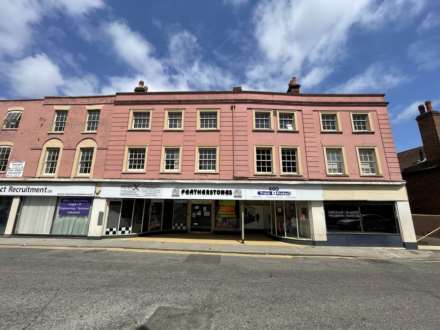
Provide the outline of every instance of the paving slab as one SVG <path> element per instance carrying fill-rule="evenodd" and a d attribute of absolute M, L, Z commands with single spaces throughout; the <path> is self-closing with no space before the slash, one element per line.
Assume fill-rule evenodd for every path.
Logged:
<path fill-rule="evenodd" d="M 436 251 L 424 249 L 416 250 L 408 250 L 404 248 L 376 247 L 359 247 L 317 246 L 294 244 L 276 241 L 268 242 L 263 245 L 253 244 L 249 241 L 242 244 L 238 242 L 225 242 L 221 245 L 217 242 L 197 241 L 193 239 L 176 239 L 143 237 L 102 239 L 97 240 L 89 239 L 26 237 L 13 237 L 0 237 L 0 247 L 30 247 L 53 248 L 111 249 L 142 250 L 170 252 L 188 252 L 255 255 L 273 255 L 307 257 L 333 257 L 379 259 L 401 259 L 440 260 L 440 251 Z"/>

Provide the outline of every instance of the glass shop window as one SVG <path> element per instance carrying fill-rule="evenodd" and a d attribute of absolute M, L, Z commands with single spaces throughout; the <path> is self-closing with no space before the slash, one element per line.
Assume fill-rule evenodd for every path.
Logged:
<path fill-rule="evenodd" d="M 348 232 L 371 233 L 398 233 L 397 220 L 393 203 L 360 203 L 325 203 L 325 212 L 327 228 L 328 232 Z"/>

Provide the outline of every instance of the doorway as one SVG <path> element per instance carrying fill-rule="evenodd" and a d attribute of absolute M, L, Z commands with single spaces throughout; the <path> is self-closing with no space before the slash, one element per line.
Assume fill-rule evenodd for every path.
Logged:
<path fill-rule="evenodd" d="M 190 217 L 191 231 L 212 231 L 212 201 L 206 202 L 191 202 L 191 208 Z"/>

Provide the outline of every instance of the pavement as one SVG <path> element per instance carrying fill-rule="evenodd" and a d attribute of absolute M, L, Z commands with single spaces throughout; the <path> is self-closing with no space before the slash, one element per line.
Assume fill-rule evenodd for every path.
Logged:
<path fill-rule="evenodd" d="M 322 246 L 288 243 L 274 240 L 262 235 L 252 235 L 242 244 L 238 236 L 204 234 L 182 235 L 169 234 L 156 236 L 102 239 L 47 238 L 39 237 L 0 237 L 0 246 L 9 247 L 24 247 L 86 249 L 111 249 L 137 251 L 172 252 L 189 253 L 230 254 L 263 256 L 267 255 L 272 256 L 331 257 L 348 258 L 384 259 L 440 260 L 440 251 L 432 247 L 423 246 L 418 250 L 410 250 L 397 247 L 354 247 Z"/>
<path fill-rule="evenodd" d="M 438 281 L 440 277 L 440 262 L 399 258 L 387 259 L 337 258 L 269 255 L 265 256 L 180 252 L 119 249 L 46 248 L 26 247 L 17 248 L 3 245 L 0 250 L 0 329 L 131 329 L 135 330 L 188 329 L 409 329 L 437 329 L 440 323 Z M 94 243 L 105 244 L 124 240 L 103 240 Z M 63 241 L 49 239 L 54 245 Z M 7 239 L 17 243 L 17 239 Z M 76 240 L 78 245 L 84 240 Z"/>

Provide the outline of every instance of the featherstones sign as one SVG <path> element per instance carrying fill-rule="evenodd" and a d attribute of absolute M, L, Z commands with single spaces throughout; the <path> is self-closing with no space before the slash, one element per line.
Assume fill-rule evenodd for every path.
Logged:
<path fill-rule="evenodd" d="M 141 198 L 164 199 L 195 199 L 218 200 L 317 200 L 323 200 L 322 186 L 281 185 L 278 186 L 272 185 L 229 183 L 231 184 L 222 183 L 209 185 L 188 184 L 176 184 L 164 183 L 144 184 L 140 184 L 110 185 L 103 184 L 99 196 L 102 198 Z"/>

